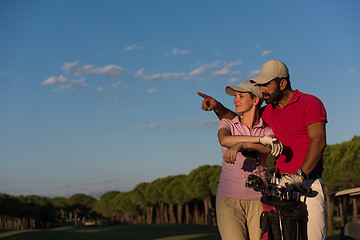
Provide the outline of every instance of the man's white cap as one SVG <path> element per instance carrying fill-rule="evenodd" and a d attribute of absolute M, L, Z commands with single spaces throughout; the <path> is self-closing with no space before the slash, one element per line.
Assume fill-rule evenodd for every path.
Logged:
<path fill-rule="evenodd" d="M 263 65 L 260 71 L 259 75 L 249 80 L 253 83 L 260 84 L 265 84 L 271 81 L 276 78 L 288 78 L 289 76 L 289 72 L 287 66 L 282 62 L 278 60 L 270 60 Z"/>
<path fill-rule="evenodd" d="M 235 96 L 235 92 L 245 92 L 249 93 L 250 92 L 257 96 L 261 98 L 263 97 L 261 92 L 260 90 L 260 86 L 257 86 L 251 83 L 250 80 L 248 80 L 241 83 L 237 86 L 226 86 L 225 91 L 228 95 L 233 96 Z"/>

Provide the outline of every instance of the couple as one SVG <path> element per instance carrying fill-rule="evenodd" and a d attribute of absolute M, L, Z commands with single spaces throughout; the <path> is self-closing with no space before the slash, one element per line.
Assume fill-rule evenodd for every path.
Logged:
<path fill-rule="evenodd" d="M 283 173 L 287 173 L 280 181 L 280 185 L 299 183 L 306 187 L 312 187 L 314 194 L 307 197 L 302 197 L 303 207 L 301 211 L 301 230 L 307 240 L 325 239 L 326 232 L 325 221 L 325 203 L 323 187 L 321 176 L 323 169 L 322 155 L 326 145 L 326 134 L 325 125 L 327 121 L 326 111 L 322 103 L 318 98 L 291 88 L 289 72 L 285 64 L 278 60 L 270 60 L 263 65 L 258 76 L 242 83 L 238 86 L 228 86 L 224 89 L 228 95 L 235 96 L 236 113 L 232 112 L 213 98 L 201 93 L 197 93 L 204 98 L 202 106 L 203 110 L 208 111 L 213 110 L 221 120 L 218 126 L 218 136 L 223 152 L 223 165 L 217 192 L 216 207 L 219 231 L 223 239 L 260 239 L 261 231 L 259 225 L 260 214 L 264 210 L 260 200 L 261 194 L 245 186 L 245 181 L 249 174 L 256 174 L 265 179 L 266 167 L 265 163 L 267 154 L 270 153 L 276 157 L 276 167 Z M 246 158 L 240 153 L 242 149 L 254 149 L 262 153 L 258 167 L 255 162 Z M 262 98 L 268 104 L 265 108 L 261 109 Z"/>

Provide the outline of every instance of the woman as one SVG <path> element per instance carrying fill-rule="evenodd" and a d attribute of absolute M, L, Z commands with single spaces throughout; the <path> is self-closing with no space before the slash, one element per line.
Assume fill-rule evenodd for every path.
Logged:
<path fill-rule="evenodd" d="M 218 138 L 222 147 L 223 155 L 222 171 L 217 191 L 216 204 L 216 209 L 218 226 L 222 239 L 227 240 L 244 239 L 259 240 L 261 236 L 260 223 L 260 216 L 263 210 L 262 204 L 260 201 L 261 193 L 245 186 L 245 182 L 249 174 L 254 174 L 266 181 L 266 162 L 267 154 L 271 152 L 273 155 L 277 156 L 281 153 L 282 147 L 281 143 L 275 138 L 271 129 L 264 123 L 260 117 L 260 109 L 262 102 L 262 95 L 258 86 L 254 86 L 250 81 L 245 81 L 236 86 L 226 86 L 225 91 L 228 95 L 235 96 L 234 102 L 236 111 L 239 115 L 232 120 L 226 119 L 222 119 L 218 126 Z M 256 150 L 261 153 L 258 167 L 255 160 L 243 156 L 241 152 L 244 149 L 251 149 Z"/>

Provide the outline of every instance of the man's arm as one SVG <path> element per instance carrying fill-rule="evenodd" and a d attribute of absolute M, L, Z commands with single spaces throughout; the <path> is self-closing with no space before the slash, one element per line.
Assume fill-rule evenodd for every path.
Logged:
<path fill-rule="evenodd" d="M 280 141 L 276 139 L 274 135 L 266 136 L 258 136 L 236 135 L 230 135 L 229 131 L 225 128 L 221 128 L 218 132 L 218 138 L 220 145 L 224 146 L 229 148 L 238 143 L 254 144 L 258 145 L 262 145 L 272 150 L 270 152 L 273 156 L 277 157 L 281 154 L 283 150 L 283 146 Z M 263 151 L 261 151 L 257 149 L 253 149 L 261 152 Z M 262 152 L 264 153 L 268 153 L 269 152 Z M 250 145 L 253 146 L 255 145 Z"/>
<path fill-rule="evenodd" d="M 218 132 L 218 139 L 220 144 L 225 147 L 228 147 L 228 150 L 224 153 L 223 158 L 225 162 L 230 163 L 234 163 L 236 160 L 236 156 L 239 151 L 241 152 L 241 151 L 245 149 L 258 151 L 258 152 L 267 154 L 272 152 L 271 148 L 260 143 L 259 137 L 254 136 L 236 135 L 230 135 L 230 134 L 229 130 L 225 128 L 221 128 Z M 278 155 L 282 152 L 281 151 L 277 151 Z"/>
<path fill-rule="evenodd" d="M 300 168 L 303 170 L 306 175 L 310 174 L 313 169 L 315 168 L 319 161 L 321 157 L 326 146 L 326 134 L 325 123 L 324 121 L 320 121 L 309 125 L 307 128 L 308 134 L 311 140 L 311 142 L 306 155 L 304 162 Z"/>
<path fill-rule="evenodd" d="M 236 113 L 223 106 L 222 104 L 215 99 L 210 96 L 207 95 L 200 92 L 197 93 L 197 94 L 202 97 L 203 97 L 202 108 L 204 111 L 212 111 L 212 109 L 220 120 L 224 118 L 228 119 L 232 119 L 236 117 L 237 115 Z"/>
<path fill-rule="evenodd" d="M 263 153 L 267 154 L 271 152 L 271 149 L 261 144 L 253 143 L 239 142 L 230 147 L 224 154 L 223 157 L 224 161 L 228 163 L 235 163 L 237 153 L 240 152 L 245 149 L 251 150 L 255 150 L 261 153 Z"/>
<path fill-rule="evenodd" d="M 218 138 L 220 145 L 224 146 L 225 147 L 230 147 L 237 143 L 260 143 L 260 136 L 256 136 L 238 135 L 230 135 L 229 131 L 225 128 L 221 128 L 218 132 Z"/>

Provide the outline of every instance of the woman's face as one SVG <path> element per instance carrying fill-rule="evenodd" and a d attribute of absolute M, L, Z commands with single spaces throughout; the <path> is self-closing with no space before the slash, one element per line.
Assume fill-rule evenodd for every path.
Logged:
<path fill-rule="evenodd" d="M 249 93 L 236 92 L 235 95 L 235 97 L 234 104 L 236 108 L 235 112 L 238 113 L 245 113 L 257 105 L 253 104 L 255 103 L 255 99 L 256 98 L 252 99 Z"/>

